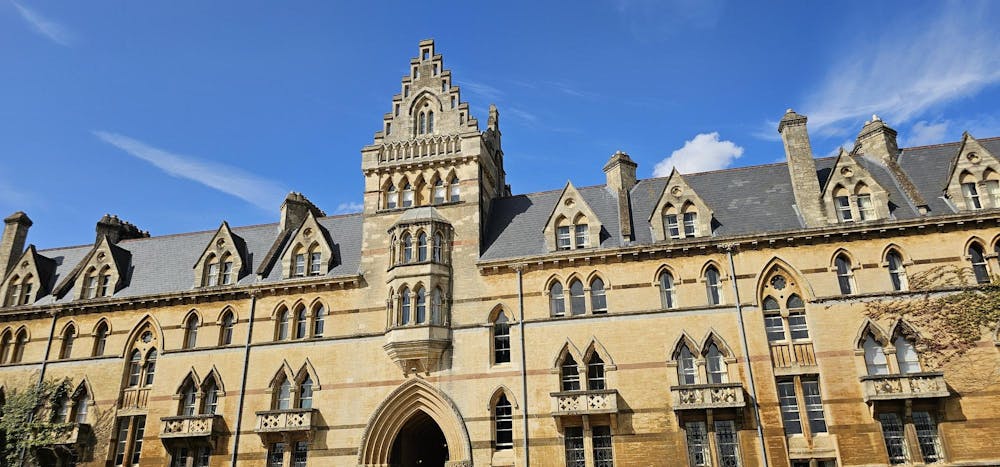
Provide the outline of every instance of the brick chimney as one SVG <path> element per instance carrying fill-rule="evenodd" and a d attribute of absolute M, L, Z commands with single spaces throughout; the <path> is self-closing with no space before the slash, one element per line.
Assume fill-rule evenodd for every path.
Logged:
<path fill-rule="evenodd" d="M 28 230 L 33 224 L 29 217 L 22 211 L 18 211 L 4 219 L 5 224 L 3 232 L 0 238 L 0 279 L 3 279 L 7 272 L 11 270 L 24 251 Z"/>
<path fill-rule="evenodd" d="M 302 194 L 297 192 L 290 192 L 281 206 L 281 216 L 280 227 L 282 231 L 289 229 L 298 227 L 307 216 L 308 212 L 312 212 L 315 217 L 326 217 L 325 213 L 317 207 Z"/>
<path fill-rule="evenodd" d="M 897 142 L 897 132 L 884 123 L 877 115 L 873 115 L 871 120 L 866 122 L 860 132 L 855 143 L 860 145 L 861 153 L 870 156 L 876 157 L 882 160 L 889 160 L 896 161 L 898 157 L 899 153 Z"/>
<path fill-rule="evenodd" d="M 627 240 L 632 240 L 631 208 L 629 198 L 630 191 L 636 184 L 636 172 L 637 164 L 625 153 L 619 150 L 614 153 L 602 169 L 606 175 L 606 185 L 608 190 L 617 195 L 619 218 L 622 237 Z"/>
<path fill-rule="evenodd" d="M 149 232 L 140 230 L 137 226 L 120 219 L 115 215 L 106 214 L 96 223 L 96 235 L 95 244 L 100 242 L 102 237 L 107 237 L 112 244 L 116 244 L 122 240 L 142 238 L 146 238 L 150 236 Z"/>
<path fill-rule="evenodd" d="M 786 155 L 788 167 L 797 208 L 800 215 L 808 228 L 826 224 L 826 219 L 820 194 L 820 188 L 818 180 L 815 161 L 813 157 L 806 124 L 808 120 L 806 116 L 795 113 L 792 109 L 788 109 L 779 124 L 778 131 L 781 136 Z"/>

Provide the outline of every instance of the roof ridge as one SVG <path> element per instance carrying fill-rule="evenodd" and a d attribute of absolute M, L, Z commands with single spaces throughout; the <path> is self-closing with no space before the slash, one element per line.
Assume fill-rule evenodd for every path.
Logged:
<path fill-rule="evenodd" d="M 952 141 L 954 142 L 940 143 L 926 145 L 901 148 L 901 152 L 902 151 L 917 149 L 922 149 L 937 148 L 957 144 L 961 144 L 962 141 Z M 995 136 L 993 137 L 981 138 L 977 138 L 977 141 L 983 142 L 984 141 L 991 141 L 1000 140 L 1000 136 Z"/>

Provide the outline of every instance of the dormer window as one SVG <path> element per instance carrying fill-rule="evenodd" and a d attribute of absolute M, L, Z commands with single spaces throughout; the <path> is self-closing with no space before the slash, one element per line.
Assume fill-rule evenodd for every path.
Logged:
<path fill-rule="evenodd" d="M 693 212 L 683 212 L 684 229 L 685 237 L 694 237 L 696 230 L 696 225 L 697 213 Z"/>
<path fill-rule="evenodd" d="M 693 203 L 686 202 L 679 212 L 673 204 L 668 204 L 664 207 L 662 217 L 662 226 L 664 234 L 667 238 L 674 239 L 689 238 L 698 236 L 698 216 L 697 209 Z"/>
<path fill-rule="evenodd" d="M 33 276 L 29 274 L 23 277 L 13 276 L 9 283 L 7 296 L 4 302 L 4 306 L 13 306 L 24 305 L 32 303 L 32 296 Z"/>
<path fill-rule="evenodd" d="M 963 196 L 965 197 L 967 205 L 969 209 L 976 210 L 981 209 L 982 205 L 978 191 L 977 186 L 975 182 L 965 182 L 961 184 Z"/>
<path fill-rule="evenodd" d="M 303 277 L 305 274 L 305 253 L 299 253 L 294 256 L 294 277 Z"/>
<path fill-rule="evenodd" d="M 556 241 L 557 249 L 562 250 L 580 249 L 589 247 L 590 234 L 589 225 L 586 217 L 579 215 L 571 224 L 564 217 L 557 220 L 556 235 Z"/>
<path fill-rule="evenodd" d="M 574 233 L 575 231 L 574 240 L 575 248 L 584 248 L 588 247 L 589 227 L 587 224 L 575 224 L 574 227 Z"/>
<path fill-rule="evenodd" d="M 83 298 L 90 299 L 97 297 L 97 285 L 99 278 L 95 273 L 91 272 L 85 277 L 84 282 L 84 289 L 82 294 Z"/>
<path fill-rule="evenodd" d="M 320 252 L 311 252 L 310 255 L 310 260 L 309 275 L 321 275 L 321 257 L 322 257 Z"/>
<path fill-rule="evenodd" d="M 233 283 L 233 261 L 227 259 L 226 257 L 222 263 L 222 285 L 228 285 Z"/>
<path fill-rule="evenodd" d="M 572 248 L 572 244 L 570 234 L 570 226 L 559 226 L 557 229 L 557 241 L 558 249 L 563 250 L 568 250 Z"/>
<path fill-rule="evenodd" d="M 679 225 L 678 221 L 678 217 L 676 213 L 668 213 L 663 216 L 664 231 L 667 232 L 668 236 L 675 239 L 681 238 Z"/>
<path fill-rule="evenodd" d="M 864 221 L 876 219 L 876 212 L 870 194 L 858 194 L 857 199 L 860 220 Z"/>
<path fill-rule="evenodd" d="M 835 196 L 834 199 L 838 220 L 842 222 L 852 222 L 853 218 L 849 198 L 845 193 L 845 195 Z"/>
<path fill-rule="evenodd" d="M 219 273 L 219 264 L 217 261 L 209 264 L 208 268 L 208 281 L 207 286 L 213 286 L 218 285 Z"/>

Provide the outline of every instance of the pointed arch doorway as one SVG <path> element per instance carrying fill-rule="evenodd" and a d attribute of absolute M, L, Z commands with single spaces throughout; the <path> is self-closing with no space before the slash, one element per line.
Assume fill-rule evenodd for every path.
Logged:
<path fill-rule="evenodd" d="M 418 466 L 449 467 L 471 467 L 471 442 L 463 419 L 456 406 L 445 394 L 422 379 L 414 378 L 396 389 L 382 402 L 370 419 L 361 441 L 357 465 L 369 467 L 414 467 Z"/>
<path fill-rule="evenodd" d="M 433 418 L 422 411 L 416 411 L 403 426 L 396 436 L 391 449 L 389 464 L 394 467 L 443 467 L 449 458 L 448 447 L 444 434 Z"/>

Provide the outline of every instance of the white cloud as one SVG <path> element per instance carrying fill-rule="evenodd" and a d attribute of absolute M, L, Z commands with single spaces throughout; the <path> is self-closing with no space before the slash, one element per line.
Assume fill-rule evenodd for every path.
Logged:
<path fill-rule="evenodd" d="M 849 152 L 853 149 L 855 143 L 855 139 L 848 139 L 843 142 L 839 145 L 831 149 L 826 155 L 828 157 L 833 157 L 839 155 L 841 148 Z M 782 158 L 782 162 L 786 160 L 786 158 Z"/>
<path fill-rule="evenodd" d="M 465 80 L 457 81 L 460 89 L 466 91 L 473 96 L 492 103 L 496 103 L 501 99 L 503 94 L 499 89 L 484 83 Z"/>
<path fill-rule="evenodd" d="M 54 21 L 45 18 L 35 11 L 28 8 L 12 0 L 11 2 L 17 10 L 24 21 L 25 21 L 39 34 L 59 45 L 66 46 L 72 45 L 75 39 L 74 35 L 64 26 Z"/>
<path fill-rule="evenodd" d="M 810 93 L 814 98 L 806 102 L 805 109 L 813 129 L 824 135 L 841 135 L 858 129 L 860 121 L 878 113 L 890 124 L 900 125 L 918 118 L 934 107 L 959 99 L 973 96 L 983 89 L 1000 82 L 1000 32 L 993 23 L 995 16 L 978 10 L 992 8 L 989 4 L 975 5 L 940 2 L 939 11 L 928 14 L 929 20 L 902 17 L 886 26 L 883 33 L 859 38 L 862 42 L 846 44 L 851 50 L 842 54 L 843 60 L 831 68 L 817 91 Z"/>
<path fill-rule="evenodd" d="M 948 133 L 950 122 L 946 120 L 942 121 L 929 122 L 922 120 L 913 124 L 906 136 L 901 142 L 901 146 L 909 147 L 943 143 L 946 142 L 946 137 Z"/>
<path fill-rule="evenodd" d="M 288 191 L 273 181 L 246 172 L 241 169 L 170 152 L 150 146 L 140 141 L 119 134 L 102 131 L 91 132 L 101 140 L 135 157 L 146 161 L 172 176 L 192 180 L 208 187 L 234 196 L 266 210 L 271 210 L 278 206 Z"/>
<path fill-rule="evenodd" d="M 733 162 L 743 154 L 744 149 L 730 141 L 720 141 L 718 132 L 699 134 L 685 143 L 683 147 L 672 152 L 670 156 L 657 163 L 654 169 L 654 177 L 668 176 L 674 166 L 682 173 L 694 173 L 722 169 L 731 166 Z"/>
<path fill-rule="evenodd" d="M 361 212 L 364 207 L 363 203 L 354 202 L 348 202 L 340 203 L 337 207 L 335 212 L 338 214 L 343 214 Z"/>

